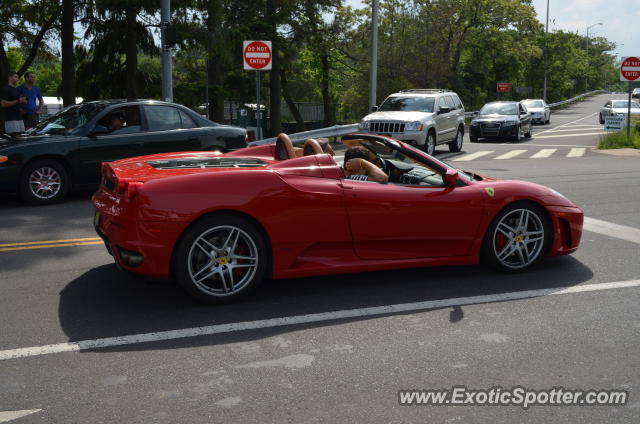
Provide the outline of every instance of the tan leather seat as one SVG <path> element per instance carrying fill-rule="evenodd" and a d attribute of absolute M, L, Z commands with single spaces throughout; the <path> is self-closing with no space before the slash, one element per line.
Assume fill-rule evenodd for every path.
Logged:
<path fill-rule="evenodd" d="M 311 155 L 322 154 L 324 153 L 322 148 L 320 144 L 317 140 L 313 139 L 308 139 L 304 141 L 303 154 L 305 156 Z"/>
<path fill-rule="evenodd" d="M 283 160 L 296 158 L 297 156 L 292 143 L 289 137 L 284 133 L 280 133 L 277 137 L 275 148 L 275 156 L 274 154 L 276 160 Z"/>

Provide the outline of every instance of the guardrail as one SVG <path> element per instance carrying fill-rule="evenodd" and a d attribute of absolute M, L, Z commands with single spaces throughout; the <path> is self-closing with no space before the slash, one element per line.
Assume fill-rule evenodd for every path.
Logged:
<path fill-rule="evenodd" d="M 330 127 L 313 130 L 291 134 L 288 135 L 292 141 L 303 141 L 309 138 L 317 138 L 336 137 L 352 133 L 358 131 L 358 124 L 350 124 L 346 125 L 337 125 Z M 588 96 L 600 93 L 605 93 L 605 90 L 596 90 L 582 94 L 567 100 L 549 104 L 549 108 L 553 108 L 569 104 L 582 99 Z M 253 146 L 273 143 L 277 140 L 275 136 L 270 138 L 264 139 L 248 143 L 249 146 Z M 476 112 L 465 112 L 465 118 L 471 118 L 478 113 Z"/>

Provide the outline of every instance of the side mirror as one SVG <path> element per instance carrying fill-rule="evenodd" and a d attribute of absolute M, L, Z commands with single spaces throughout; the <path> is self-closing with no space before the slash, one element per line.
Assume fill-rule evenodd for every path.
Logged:
<path fill-rule="evenodd" d="M 447 169 L 445 177 L 445 186 L 450 187 L 455 187 L 457 184 L 459 177 L 458 171 L 456 170 L 451 169 Z"/>
<path fill-rule="evenodd" d="M 108 134 L 109 133 L 109 129 L 106 127 L 102 125 L 96 125 L 91 131 L 89 134 L 90 137 L 94 137 L 98 135 Z"/>
<path fill-rule="evenodd" d="M 378 107 L 376 106 L 372 106 L 371 108 L 371 112 L 376 112 L 378 109 Z"/>
<path fill-rule="evenodd" d="M 438 113 L 439 114 L 449 113 L 452 110 L 448 107 L 440 107 Z"/>

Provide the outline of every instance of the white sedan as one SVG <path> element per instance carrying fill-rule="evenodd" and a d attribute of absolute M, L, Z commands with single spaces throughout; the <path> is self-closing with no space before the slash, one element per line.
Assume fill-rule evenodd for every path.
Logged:
<path fill-rule="evenodd" d="M 626 116 L 628 112 L 629 108 L 629 102 L 626 100 L 608 100 L 605 104 L 600 110 L 599 116 L 599 120 L 600 124 L 604 124 L 606 117 L 611 116 Z M 631 116 L 635 118 L 636 117 L 640 117 L 640 103 L 633 101 L 631 103 Z"/>
<path fill-rule="evenodd" d="M 526 109 L 531 113 L 533 122 L 537 122 L 541 123 L 546 124 L 550 123 L 550 108 L 546 102 L 542 99 L 527 99 L 520 102 L 525 105 Z"/>

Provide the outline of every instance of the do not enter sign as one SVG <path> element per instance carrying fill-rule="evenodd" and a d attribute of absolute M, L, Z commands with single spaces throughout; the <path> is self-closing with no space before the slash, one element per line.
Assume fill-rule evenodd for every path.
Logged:
<path fill-rule="evenodd" d="M 622 61 L 620 69 L 620 81 L 634 81 L 640 79 L 640 58 L 636 57 L 625 57 Z"/>
<path fill-rule="evenodd" d="M 243 47 L 244 69 L 247 70 L 272 70 L 272 48 L 271 41 L 243 41 Z"/>

